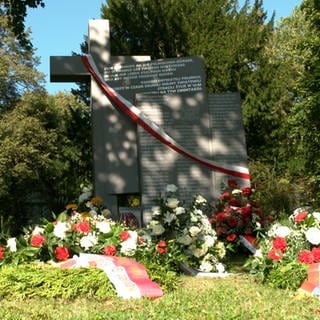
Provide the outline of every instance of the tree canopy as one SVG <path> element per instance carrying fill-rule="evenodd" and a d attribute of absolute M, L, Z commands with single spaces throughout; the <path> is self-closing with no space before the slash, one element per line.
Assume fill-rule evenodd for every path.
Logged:
<path fill-rule="evenodd" d="M 8 23 L 20 44 L 20 45 L 26 49 L 32 49 L 32 44 L 27 35 L 24 22 L 27 15 L 27 7 L 31 8 L 44 7 L 45 5 L 43 1 L 44 0 L 0 0 L 0 10 L 1 16 L 6 16 L 8 19 Z"/>

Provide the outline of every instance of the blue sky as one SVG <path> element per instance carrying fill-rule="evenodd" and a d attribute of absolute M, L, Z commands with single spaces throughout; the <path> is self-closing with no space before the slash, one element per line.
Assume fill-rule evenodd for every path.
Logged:
<path fill-rule="evenodd" d="M 71 83 L 50 83 L 49 78 L 49 57 L 63 55 L 67 56 L 74 52 L 80 53 L 80 44 L 84 41 L 84 37 L 87 33 L 89 19 L 100 19 L 100 12 L 101 4 L 106 3 L 106 0 L 44 0 L 46 5 L 45 8 L 29 9 L 26 21 L 26 26 L 31 28 L 31 39 L 33 44 L 36 49 L 36 55 L 40 57 L 41 64 L 38 66 L 38 70 L 42 72 L 46 75 L 46 88 L 49 93 L 53 94 L 59 91 L 68 91 L 76 86 Z M 302 3 L 302 0 L 263 0 L 264 8 L 270 17 L 275 10 L 277 20 L 281 17 L 291 15 L 293 9 L 298 5 Z M 244 0 L 238 1 L 243 4 Z"/>

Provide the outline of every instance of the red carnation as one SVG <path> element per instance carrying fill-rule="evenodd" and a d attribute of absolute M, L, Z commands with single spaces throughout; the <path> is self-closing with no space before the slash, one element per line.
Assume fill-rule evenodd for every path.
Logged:
<path fill-rule="evenodd" d="M 314 262 L 314 258 L 312 253 L 310 251 L 306 250 L 302 250 L 299 254 L 298 257 L 298 261 L 302 263 L 309 264 L 313 263 Z"/>
<path fill-rule="evenodd" d="M 233 188 L 233 189 L 238 187 L 238 185 L 236 181 L 237 180 L 230 179 L 229 181 L 228 179 L 228 184 L 229 188 Z"/>
<path fill-rule="evenodd" d="M 250 196 L 252 193 L 252 189 L 249 187 L 245 187 L 241 189 L 243 194 L 243 195 L 248 196 Z"/>
<path fill-rule="evenodd" d="M 69 257 L 69 252 L 67 248 L 66 247 L 62 247 L 58 246 L 59 247 L 56 247 L 54 254 L 55 252 L 55 258 L 60 261 L 63 261 L 68 259 Z"/>
<path fill-rule="evenodd" d="M 243 219 L 246 219 L 251 217 L 251 206 L 247 205 L 249 206 L 245 206 L 240 208 L 241 212 L 241 215 Z"/>
<path fill-rule="evenodd" d="M 229 192 L 225 192 L 221 194 L 220 197 L 222 199 L 229 198 L 230 197 L 230 193 Z"/>
<path fill-rule="evenodd" d="M 234 232 L 233 234 L 231 234 L 226 237 L 227 241 L 232 242 L 237 238 L 237 236 Z"/>
<path fill-rule="evenodd" d="M 238 224 L 238 220 L 234 217 L 229 217 L 227 221 L 227 223 L 230 227 L 234 227 Z"/>
<path fill-rule="evenodd" d="M 286 250 L 287 246 L 286 239 L 282 237 L 277 237 L 273 240 L 272 245 L 275 250 L 279 250 L 283 251 Z"/>
<path fill-rule="evenodd" d="M 45 242 L 45 237 L 40 234 L 38 234 L 34 235 L 31 239 L 31 245 L 35 247 L 41 247 Z"/>
<path fill-rule="evenodd" d="M 5 255 L 4 256 L 5 247 L 1 246 L 0 247 L 0 260 L 3 259 L 4 259 Z"/>
<path fill-rule="evenodd" d="M 115 256 L 116 252 L 116 246 L 112 244 L 110 245 L 108 245 L 104 247 L 104 254 L 108 256 Z"/>
<path fill-rule="evenodd" d="M 240 201 L 234 198 L 233 198 L 229 200 L 228 203 L 230 206 L 235 207 L 239 207 L 240 205 Z"/>
<path fill-rule="evenodd" d="M 125 241 L 130 238 L 130 233 L 127 231 L 122 231 L 120 234 L 120 239 L 121 241 Z"/>
<path fill-rule="evenodd" d="M 302 211 L 298 213 L 294 218 L 294 222 L 301 222 L 305 220 L 305 219 L 308 215 L 308 211 Z"/>
<path fill-rule="evenodd" d="M 315 264 L 316 263 L 320 262 L 320 248 L 314 247 L 313 247 L 311 251 L 311 252 L 313 256 Z"/>
<path fill-rule="evenodd" d="M 216 221 L 219 222 L 223 221 L 225 219 L 226 215 L 224 212 L 220 212 L 216 214 Z"/>
<path fill-rule="evenodd" d="M 85 234 L 89 233 L 90 229 L 90 224 L 88 222 L 84 221 L 81 222 L 74 225 L 74 230 L 77 231 L 81 232 L 81 233 Z"/>
<path fill-rule="evenodd" d="M 273 249 L 270 252 L 269 250 L 268 257 L 274 261 L 278 261 L 282 259 L 283 258 L 283 254 L 282 251 L 277 250 Z"/>
<path fill-rule="evenodd" d="M 165 253 L 166 251 L 167 253 L 166 242 L 164 240 L 160 240 L 162 241 L 159 241 L 156 247 L 156 250 L 161 254 Z"/>

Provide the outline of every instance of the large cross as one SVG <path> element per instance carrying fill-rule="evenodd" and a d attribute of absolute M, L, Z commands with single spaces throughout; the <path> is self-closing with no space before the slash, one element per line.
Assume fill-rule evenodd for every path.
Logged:
<path fill-rule="evenodd" d="M 112 212 L 117 214 L 118 208 L 116 195 L 138 193 L 140 192 L 139 179 L 139 173 L 137 151 L 137 145 L 136 124 L 114 108 L 95 81 L 91 77 L 80 56 L 52 56 L 50 59 L 50 81 L 55 82 L 91 82 L 92 133 L 93 137 L 94 166 L 93 170 L 94 174 L 94 189 L 95 195 L 103 198 L 106 205 L 110 208 Z M 117 63 L 127 63 L 131 64 L 136 61 L 147 61 L 151 58 L 147 56 L 127 57 L 122 56 L 116 57 L 112 57 L 110 51 L 110 43 L 109 20 L 89 20 L 88 41 L 89 52 L 94 59 L 99 71 L 103 74 L 105 67 Z M 124 97 L 128 98 L 128 92 L 120 92 Z"/>

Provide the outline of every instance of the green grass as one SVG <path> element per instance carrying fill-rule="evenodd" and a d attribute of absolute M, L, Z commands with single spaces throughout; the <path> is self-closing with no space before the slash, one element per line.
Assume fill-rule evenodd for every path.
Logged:
<path fill-rule="evenodd" d="M 299 320 L 308 319 L 312 320 L 320 319 L 320 299 L 297 292 L 274 289 L 258 284 L 252 276 L 242 275 L 221 279 L 207 278 L 181 277 L 181 282 L 177 290 L 165 293 L 163 297 L 155 300 L 141 299 L 123 300 L 115 296 L 99 299 L 81 297 L 73 299 L 49 298 L 23 298 L 19 299 L 5 298 L 1 300 L 0 319 L 6 320 L 23 319 L 55 319 L 59 320 L 70 319 L 89 320 L 108 319 L 127 320 L 131 319 L 140 320 L 144 319 L 171 320 L 175 319 L 188 320 L 200 319 L 237 320 L 266 319 L 270 320 L 293 319 Z"/>

